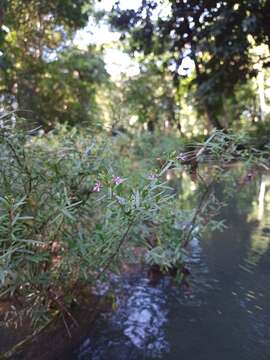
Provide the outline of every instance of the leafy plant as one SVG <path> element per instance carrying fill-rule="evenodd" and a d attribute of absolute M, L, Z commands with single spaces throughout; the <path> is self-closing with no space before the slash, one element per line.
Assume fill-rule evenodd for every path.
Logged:
<path fill-rule="evenodd" d="M 93 284 L 107 274 L 109 270 L 115 270 L 120 260 L 124 259 L 128 250 L 137 244 L 147 245 L 146 238 L 142 236 L 140 229 L 143 224 L 152 223 L 164 207 L 168 206 L 172 197 L 167 185 L 158 179 L 162 176 L 162 172 L 153 178 L 144 173 L 137 187 L 125 176 L 109 139 L 102 140 L 80 135 L 75 129 L 71 132 L 60 128 L 56 129 L 57 135 L 52 133 L 40 136 L 31 132 L 27 134 L 13 127 L 8 119 L 3 119 L 0 134 L 1 162 L 0 191 L 0 261 L 1 297 L 14 298 L 13 311 L 6 315 L 15 315 L 16 322 L 29 316 L 37 328 L 49 319 L 58 310 L 65 316 L 71 316 L 68 309 L 79 287 L 85 284 Z"/>

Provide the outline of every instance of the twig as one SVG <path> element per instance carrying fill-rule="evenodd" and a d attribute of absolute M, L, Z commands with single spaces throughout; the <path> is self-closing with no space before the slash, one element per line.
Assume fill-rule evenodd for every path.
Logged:
<path fill-rule="evenodd" d="M 68 316 L 77 327 L 79 327 L 79 325 L 77 321 L 66 307 L 62 300 L 58 297 L 57 298 L 57 294 L 54 293 L 52 289 L 50 289 L 48 293 L 51 300 L 55 302 L 60 310 L 61 310 L 62 314 L 66 313 Z"/>
<path fill-rule="evenodd" d="M 72 337 L 71 333 L 67 324 L 65 318 L 64 314 L 62 314 L 62 317 L 64 325 L 66 329 L 67 333 L 70 339 Z"/>
<path fill-rule="evenodd" d="M 16 150 L 11 142 L 6 138 L 5 139 L 5 140 L 11 150 L 12 153 L 18 164 L 26 174 L 28 178 L 29 182 L 28 188 L 27 190 L 25 186 L 25 191 L 28 196 L 31 193 L 32 189 L 32 178 L 31 173 L 26 165 L 23 164 L 21 160 L 16 151 Z M 24 154 L 24 162 L 25 160 L 25 152 Z"/>
<path fill-rule="evenodd" d="M 9 350 L 6 352 L 2 354 L 0 354 L 0 360 L 5 360 L 12 359 L 17 352 L 24 346 L 31 342 L 34 338 L 44 332 L 58 317 L 60 313 L 60 311 L 57 311 L 51 320 L 48 321 L 42 328 L 37 331 L 35 331 L 30 335 L 28 336 L 23 340 L 18 343 Z"/>
<path fill-rule="evenodd" d="M 210 194 L 212 186 L 213 183 L 211 183 L 203 194 L 200 201 L 195 213 L 192 219 L 190 228 L 186 238 L 183 244 L 184 247 L 189 243 L 196 221 L 202 209 L 203 203 L 204 205 L 205 200 Z"/>
<path fill-rule="evenodd" d="M 103 268 L 98 274 L 95 280 L 96 281 L 107 271 L 111 263 L 117 255 L 125 242 L 132 227 L 134 223 L 134 218 L 129 224 L 118 245 L 116 250 L 109 258 L 106 264 Z"/>

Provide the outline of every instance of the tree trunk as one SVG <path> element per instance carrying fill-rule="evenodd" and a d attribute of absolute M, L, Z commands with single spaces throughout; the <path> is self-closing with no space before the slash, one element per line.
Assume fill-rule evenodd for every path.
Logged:
<path fill-rule="evenodd" d="M 181 136 L 182 134 L 182 129 L 180 119 L 178 119 L 177 124 L 177 129 L 179 132 Z"/>
<path fill-rule="evenodd" d="M 204 111 L 209 123 L 213 127 L 218 129 L 221 130 L 224 128 L 218 119 L 213 113 L 211 110 L 209 105 L 206 100 L 202 98 L 201 101 Z M 195 44 L 191 41 L 191 55 L 192 59 L 194 62 L 196 74 L 197 78 L 200 78 L 201 74 L 200 66 L 199 65 L 196 54 L 196 48 Z"/>
<path fill-rule="evenodd" d="M 154 121 L 153 120 L 149 120 L 147 123 L 147 130 L 150 132 L 154 132 L 155 128 Z"/>
<path fill-rule="evenodd" d="M 213 125 L 211 126 L 219 130 L 223 130 L 224 128 L 221 124 L 217 117 L 212 113 L 208 105 L 205 102 L 203 103 L 204 107 L 205 113 L 207 117 L 209 124 Z"/>
<path fill-rule="evenodd" d="M 262 67 L 261 67 L 258 73 L 257 78 L 258 87 L 258 91 L 260 106 L 260 116 L 262 121 L 264 121 L 266 117 L 267 113 L 267 106 L 265 96 L 264 76 L 264 72 Z"/>

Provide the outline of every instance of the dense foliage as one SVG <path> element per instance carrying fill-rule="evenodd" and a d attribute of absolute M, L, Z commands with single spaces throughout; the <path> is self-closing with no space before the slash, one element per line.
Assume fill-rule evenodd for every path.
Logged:
<path fill-rule="evenodd" d="M 121 10 L 120 5 L 115 6 L 111 18 L 111 25 L 121 31 L 124 36 L 128 36 L 128 47 L 132 53 L 142 52 L 146 55 L 152 54 L 163 61 L 163 65 L 170 68 L 174 72 L 175 80 L 179 79 L 181 66 L 186 58 L 190 58 L 194 64 L 197 104 L 198 108 L 205 113 L 209 121 L 214 127 L 221 128 L 225 125 L 219 119 L 220 114 L 224 110 L 223 106 L 225 97 L 232 95 L 237 84 L 246 83 L 249 78 L 256 75 L 258 70 L 252 66 L 260 61 L 262 68 L 270 65 L 269 50 L 270 39 L 269 34 L 269 1 L 255 1 L 251 0 L 235 2 L 229 1 L 170 1 L 142 1 L 141 5 L 138 10 Z M 254 59 L 249 48 L 263 44 L 268 44 L 268 54 L 258 54 Z"/>
<path fill-rule="evenodd" d="M 23 117 L 48 129 L 52 128 L 56 123 L 63 122 L 79 125 L 83 122 L 94 125 L 98 120 L 98 107 L 96 99 L 98 87 L 108 79 L 101 53 L 94 46 L 90 46 L 85 50 L 78 50 L 72 43 L 75 31 L 86 25 L 92 9 L 88 1 L 7 1 L 3 10 L 2 40 L 0 44 L 1 55 L 0 60 L 0 90 L 2 102 L 14 109 L 20 110 Z"/>
<path fill-rule="evenodd" d="M 0 138 L 1 153 L 0 204 L 0 238 L 0 258 L 1 298 L 14 298 L 13 310 L 7 313 L 7 321 L 10 315 L 17 323 L 29 316 L 37 326 L 41 324 L 57 309 L 67 315 L 66 305 L 73 301 L 77 290 L 86 284 L 95 285 L 96 281 L 115 268 L 119 260 L 130 259 L 135 246 L 149 249 L 149 239 L 154 230 L 155 237 L 159 231 L 161 237 L 173 230 L 173 223 L 177 220 L 170 188 L 160 181 L 166 168 L 158 174 L 140 172 L 135 178 L 127 177 L 130 164 L 124 162 L 116 151 L 120 149 L 110 140 L 95 140 L 90 136 L 82 136 L 75 130 L 71 132 L 58 128 L 59 135 L 51 133 L 41 137 L 31 133 L 20 132 L 13 127 L 9 120 L 3 119 L 4 124 L 1 129 Z M 178 261 L 181 261 L 181 237 L 177 236 L 179 252 Z M 167 268 L 176 264 L 171 260 L 166 259 Z M 157 245 L 152 241 L 152 248 Z"/>

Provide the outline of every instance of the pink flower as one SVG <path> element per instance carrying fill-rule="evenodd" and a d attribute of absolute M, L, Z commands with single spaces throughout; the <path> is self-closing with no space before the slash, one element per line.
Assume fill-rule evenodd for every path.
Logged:
<path fill-rule="evenodd" d="M 115 185 L 118 185 L 124 182 L 125 180 L 122 178 L 118 176 L 117 176 L 112 179 L 114 180 L 112 180 Z"/>
<path fill-rule="evenodd" d="M 155 174 L 152 173 L 148 175 L 148 179 L 151 180 L 155 180 L 159 177 L 157 176 L 159 175 Z"/>
<path fill-rule="evenodd" d="M 101 188 L 101 182 L 99 181 L 97 181 L 92 189 L 92 192 L 100 192 Z"/>

